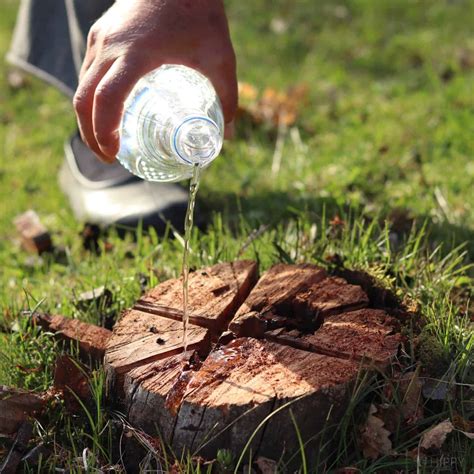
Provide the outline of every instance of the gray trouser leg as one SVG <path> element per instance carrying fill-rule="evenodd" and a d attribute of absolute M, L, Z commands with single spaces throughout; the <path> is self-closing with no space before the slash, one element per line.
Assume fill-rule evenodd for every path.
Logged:
<path fill-rule="evenodd" d="M 113 0 L 21 0 L 20 6 L 10 49 L 7 55 L 7 60 L 14 65 L 35 75 L 58 88 L 69 96 L 73 95 L 77 85 L 78 74 L 85 50 L 87 32 L 96 19 L 112 4 Z"/>

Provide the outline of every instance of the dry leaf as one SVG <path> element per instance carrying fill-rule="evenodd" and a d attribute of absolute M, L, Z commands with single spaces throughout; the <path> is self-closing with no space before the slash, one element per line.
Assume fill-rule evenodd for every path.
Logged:
<path fill-rule="evenodd" d="M 260 470 L 261 474 L 273 474 L 277 473 L 277 462 L 271 459 L 264 457 L 258 457 L 255 462 L 256 467 Z"/>
<path fill-rule="evenodd" d="M 422 395 L 421 397 L 422 389 L 422 384 L 418 375 L 418 371 L 415 371 L 404 374 L 400 379 L 400 389 L 402 397 L 401 411 L 404 419 L 410 424 L 414 423 L 423 417 Z"/>
<path fill-rule="evenodd" d="M 329 222 L 330 225 L 334 227 L 344 227 L 346 224 L 344 220 L 340 218 L 340 216 L 336 214 Z"/>
<path fill-rule="evenodd" d="M 289 87 L 286 92 L 279 91 L 271 87 L 265 89 L 257 100 L 259 94 L 257 89 L 250 84 L 242 82 L 239 85 L 239 93 L 240 101 L 239 112 L 240 116 L 249 116 L 252 121 L 257 124 L 266 123 L 276 127 L 281 124 L 288 127 L 294 124 L 298 117 L 299 110 L 306 103 L 309 89 L 306 84 L 299 84 Z"/>
<path fill-rule="evenodd" d="M 369 415 L 365 425 L 361 431 L 361 439 L 360 441 L 363 453 L 365 457 L 374 460 L 383 455 L 392 454 L 392 443 L 389 438 L 390 432 L 384 428 L 384 422 L 373 414 L 377 413 L 377 408 L 371 403 L 369 410 Z"/>
<path fill-rule="evenodd" d="M 392 433 L 396 431 L 400 422 L 400 409 L 393 405 L 386 403 L 377 406 L 377 413 L 378 417 L 384 422 L 384 426 L 388 431 Z"/>
<path fill-rule="evenodd" d="M 460 415 L 456 413 L 452 416 L 452 422 L 454 427 L 458 430 L 464 432 L 468 432 L 468 435 L 469 433 L 474 431 L 474 421 L 467 420 L 465 419 Z"/>
<path fill-rule="evenodd" d="M 423 434 L 420 443 L 420 447 L 424 449 L 428 449 L 433 448 L 438 449 L 442 446 L 446 439 L 447 435 L 455 429 L 453 425 L 450 420 L 444 420 L 444 421 L 435 426 Z"/>
<path fill-rule="evenodd" d="M 181 466 L 180 465 L 178 461 L 175 461 L 174 463 L 169 469 L 168 473 L 171 474 L 181 474 L 182 472 Z"/>
<path fill-rule="evenodd" d="M 238 85 L 239 101 L 255 101 L 258 95 L 258 89 L 249 83 L 245 82 L 240 82 L 239 80 Z"/>

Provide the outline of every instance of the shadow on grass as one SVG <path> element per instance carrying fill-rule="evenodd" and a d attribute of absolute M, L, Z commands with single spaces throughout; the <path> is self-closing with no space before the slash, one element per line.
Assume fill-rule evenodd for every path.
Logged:
<path fill-rule="evenodd" d="M 389 221 L 391 230 L 401 240 L 409 234 L 413 227 L 419 228 L 427 222 L 428 239 L 432 247 L 442 245 L 442 253 L 448 252 L 453 248 L 463 244 L 470 262 L 474 261 L 474 227 L 451 223 L 446 220 L 434 222 L 431 216 L 425 215 L 413 215 L 408 209 L 397 209 L 388 213 L 375 216 L 364 214 L 362 208 L 353 208 L 349 204 L 341 205 L 334 197 L 307 197 L 295 196 L 288 192 L 267 190 L 247 196 L 237 196 L 233 193 L 217 192 L 208 192 L 200 196 L 198 211 L 201 215 L 202 229 L 206 229 L 206 223 L 211 222 L 213 213 L 220 212 L 224 215 L 225 221 L 232 229 L 236 229 L 241 219 L 253 226 L 257 227 L 262 224 L 273 225 L 304 215 L 317 223 L 324 215 L 328 220 L 338 216 L 342 218 L 349 216 L 359 216 L 363 218 L 378 218 L 382 225 L 385 220 Z"/>

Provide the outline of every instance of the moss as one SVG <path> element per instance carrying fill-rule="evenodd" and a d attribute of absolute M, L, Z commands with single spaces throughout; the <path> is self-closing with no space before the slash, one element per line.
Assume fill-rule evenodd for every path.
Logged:
<path fill-rule="evenodd" d="M 418 335 L 416 352 L 417 354 L 417 358 L 421 363 L 424 370 L 425 371 L 432 376 L 442 376 L 447 370 L 450 363 L 450 355 L 442 345 L 428 329 L 423 329 L 419 336 Z"/>

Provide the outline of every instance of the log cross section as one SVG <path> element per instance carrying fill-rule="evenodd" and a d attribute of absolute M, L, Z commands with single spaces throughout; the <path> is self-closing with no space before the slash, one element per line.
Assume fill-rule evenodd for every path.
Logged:
<path fill-rule="evenodd" d="M 271 268 L 258 281 L 256 264 L 250 260 L 220 264 L 194 272 L 190 275 L 190 325 L 187 351 L 183 352 L 182 329 L 182 288 L 180 279 L 166 281 L 145 294 L 133 308 L 125 312 L 115 327 L 106 349 L 105 360 L 109 395 L 127 414 L 131 423 L 153 436 L 159 434 L 178 452 L 183 450 L 198 451 L 205 456 L 214 456 L 219 448 L 226 447 L 238 454 L 262 421 L 270 417 L 251 443 L 252 453 L 275 458 L 284 450 L 290 456 L 298 450 L 297 439 L 289 413 L 290 408 L 310 452 L 317 447 L 317 434 L 329 423 L 342 416 L 353 384 L 360 369 L 384 369 L 397 352 L 400 340 L 398 322 L 383 310 L 370 308 L 370 302 L 362 288 L 343 279 L 329 276 L 324 269 L 310 264 L 295 265 L 279 264 Z"/>

